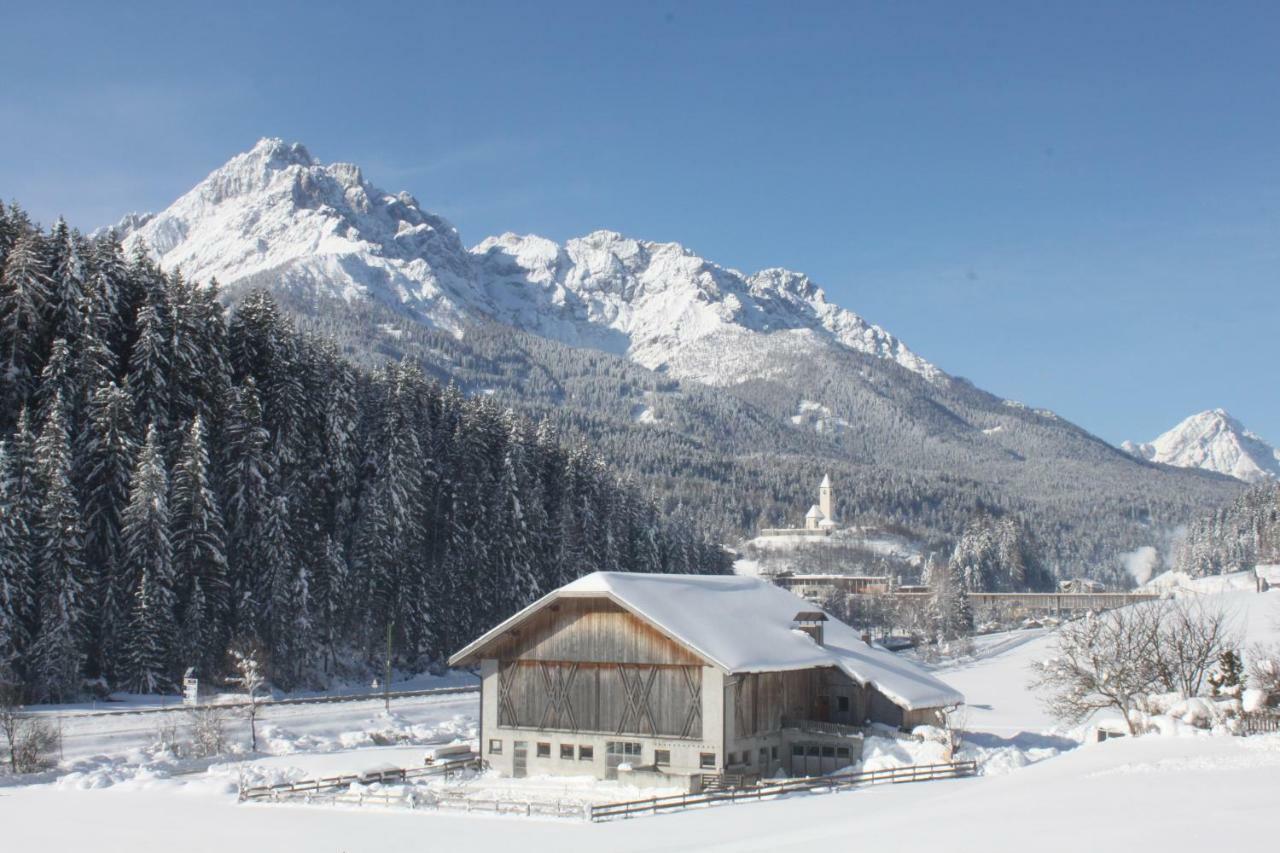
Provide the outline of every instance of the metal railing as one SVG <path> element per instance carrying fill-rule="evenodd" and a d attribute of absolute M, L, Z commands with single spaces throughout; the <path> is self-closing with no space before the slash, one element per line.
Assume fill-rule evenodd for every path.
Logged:
<path fill-rule="evenodd" d="M 794 793 L 823 791 L 833 792 L 857 786 L 889 783 L 893 784 L 959 778 L 976 775 L 977 766 L 975 761 L 917 765 L 822 777 L 810 777 L 750 787 L 722 790 L 705 793 L 656 797 L 647 799 L 590 806 L 588 819 L 594 822 L 687 808 L 770 798 Z"/>
<path fill-rule="evenodd" d="M 821 721 L 798 719 L 782 717 L 779 726 L 781 730 L 793 730 L 807 733 L 829 735 L 854 738 L 863 738 L 866 732 L 865 728 L 853 725 Z"/>

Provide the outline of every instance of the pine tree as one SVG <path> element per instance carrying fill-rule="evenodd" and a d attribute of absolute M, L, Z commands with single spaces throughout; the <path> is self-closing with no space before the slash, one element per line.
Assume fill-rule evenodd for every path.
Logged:
<path fill-rule="evenodd" d="M 172 347 L 171 330 L 165 318 L 166 310 L 155 302 L 147 302 L 138 314 L 138 340 L 132 351 L 129 363 L 127 387 L 134 399 L 138 422 L 153 425 L 160 433 L 161 441 L 165 439 L 170 423 L 171 391 L 169 377 L 172 365 Z"/>
<path fill-rule="evenodd" d="M 227 552 L 231 591 L 232 624 L 238 631 L 252 624 L 258 583 L 256 569 L 260 555 L 257 536 L 268 499 L 268 484 L 275 477 L 269 447 L 271 436 L 263 425 L 260 403 L 255 383 L 251 378 L 233 392 L 226 430 L 224 461 L 224 478 L 225 498 L 222 503 L 229 544 Z"/>
<path fill-rule="evenodd" d="M 123 667 L 125 684 L 134 692 L 149 694 L 172 688 L 173 655 L 176 637 L 167 477 L 157 427 L 150 425 L 131 478 L 128 504 L 123 514 L 123 541 L 126 570 L 133 592 L 133 603 L 128 630 L 127 659 Z"/>
<path fill-rule="evenodd" d="M 231 595 L 226 558 L 226 535 L 220 508 L 209 480 L 209 462 L 202 417 L 197 414 L 184 438 L 173 473 L 170 509 L 174 575 L 177 588 L 177 606 L 183 628 L 179 645 L 180 665 L 196 667 L 202 673 L 210 672 L 230 636 Z"/>
<path fill-rule="evenodd" d="M 26 679 L 21 662 L 31 639 L 26 628 L 35 604 L 33 560 L 33 540 L 27 524 L 28 513 L 21 505 L 21 480 L 8 446 L 0 440 L 0 681 L 20 682 Z"/>
<path fill-rule="evenodd" d="M 83 630 L 85 626 L 83 590 L 83 532 L 81 512 L 72 483 L 72 464 L 70 443 L 65 424 L 61 399 L 56 395 L 35 447 L 35 480 L 39 501 L 36 524 L 38 565 L 41 578 L 38 595 L 39 627 L 32 649 L 37 695 L 51 699 L 69 698 L 78 691 L 85 641 Z"/>
<path fill-rule="evenodd" d="M 10 251 L 0 279 L 0 427 L 8 427 L 5 416 L 17 412 L 33 392 L 41 367 L 41 356 L 46 336 L 51 283 L 45 263 L 41 236 L 34 233 L 19 235 Z"/>
<path fill-rule="evenodd" d="M 133 604 L 132 590 L 123 561 L 122 526 L 121 515 L 128 501 L 130 480 L 137 452 L 134 439 L 133 402 L 129 395 L 113 382 L 98 386 L 89 404 L 86 426 L 77 458 L 77 479 L 81 486 L 85 534 L 86 592 L 98 605 L 90 610 L 88 632 L 90 653 L 87 668 L 89 676 L 112 675 L 112 666 L 123 662 L 123 652 L 127 639 L 125 631 Z"/>

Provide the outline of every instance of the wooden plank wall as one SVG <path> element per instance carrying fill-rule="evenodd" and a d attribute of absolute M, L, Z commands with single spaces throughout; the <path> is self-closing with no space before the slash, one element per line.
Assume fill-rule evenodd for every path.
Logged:
<path fill-rule="evenodd" d="M 702 670 L 700 666 L 647 665 L 538 661 L 503 661 L 499 668 L 499 725 L 505 727 L 620 734 L 657 735 L 675 737 L 702 738 L 701 700 Z"/>
<path fill-rule="evenodd" d="M 702 659 L 612 602 L 603 598 L 564 598 L 533 615 L 480 650 L 477 656 L 502 660 L 524 660 L 596 662 L 635 664 L 704 665 Z"/>

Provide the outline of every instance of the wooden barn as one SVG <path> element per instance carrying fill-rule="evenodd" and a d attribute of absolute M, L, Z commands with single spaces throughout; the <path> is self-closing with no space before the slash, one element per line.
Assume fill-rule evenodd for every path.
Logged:
<path fill-rule="evenodd" d="M 481 750 L 491 766 L 513 776 L 558 774 L 624 778 L 635 784 L 698 786 L 707 775 L 817 775 L 847 766 L 860 758 L 863 726 L 872 721 L 903 728 L 941 723 L 943 709 L 963 703 L 962 695 L 910 663 L 865 641 L 854 631 L 789 592 L 762 580 L 746 577 L 594 573 L 554 591 L 483 635 L 451 658 L 451 666 L 479 666 L 482 677 Z"/>

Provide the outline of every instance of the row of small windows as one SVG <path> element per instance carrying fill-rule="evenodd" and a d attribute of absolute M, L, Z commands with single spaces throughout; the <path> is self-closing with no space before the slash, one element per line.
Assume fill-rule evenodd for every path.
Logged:
<path fill-rule="evenodd" d="M 796 744 L 792 746 L 792 758 L 813 757 L 836 758 L 847 759 L 851 757 L 850 748 L 841 746 L 840 747 Z"/>
<path fill-rule="evenodd" d="M 574 760 L 576 747 L 576 759 L 580 761 L 592 761 L 594 757 L 594 747 L 589 745 L 578 745 L 563 743 L 559 745 L 559 759 L 564 760 Z M 611 751 L 626 758 L 640 759 L 641 747 L 639 743 L 625 742 L 611 743 Z M 659 766 L 670 766 L 671 762 L 670 750 L 657 748 L 654 752 L 654 765 Z M 704 769 L 713 769 L 717 766 L 715 753 L 699 753 L 699 766 Z M 550 742 L 535 742 L 535 758 L 550 758 L 552 753 Z M 489 740 L 488 751 L 491 755 L 503 755 L 503 739 L 494 738 Z M 515 745 L 518 751 L 524 744 L 518 741 Z M 774 751 L 776 758 L 776 747 Z"/>

